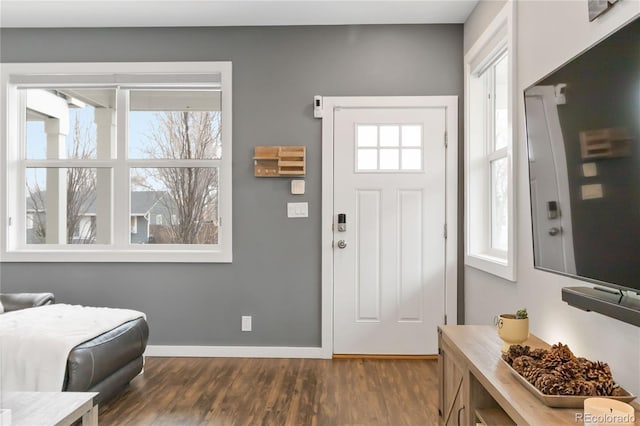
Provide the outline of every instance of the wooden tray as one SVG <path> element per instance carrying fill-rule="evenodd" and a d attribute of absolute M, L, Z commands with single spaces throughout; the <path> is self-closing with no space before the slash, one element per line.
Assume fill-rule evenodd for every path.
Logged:
<path fill-rule="evenodd" d="M 559 408 L 583 408 L 585 399 L 593 397 L 591 396 L 553 395 L 543 394 L 540 390 L 530 383 L 515 370 L 506 361 L 502 360 L 512 373 L 522 384 L 526 388 L 540 400 L 541 402 L 550 407 Z M 624 402 L 629 402 L 635 399 L 637 397 L 624 390 L 626 389 L 621 388 L 623 392 L 623 396 L 608 396 L 604 397 Z"/>

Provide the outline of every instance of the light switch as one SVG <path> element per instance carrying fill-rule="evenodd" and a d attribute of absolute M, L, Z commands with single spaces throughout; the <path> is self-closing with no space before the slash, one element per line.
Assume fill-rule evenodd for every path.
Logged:
<path fill-rule="evenodd" d="M 301 203 L 287 203 L 287 216 L 290 218 L 299 218 L 308 217 L 308 202 L 303 202 Z"/>
<path fill-rule="evenodd" d="M 591 184 L 587 185 L 582 185 L 581 190 L 582 200 L 602 198 L 603 196 L 603 189 L 601 184 Z"/>

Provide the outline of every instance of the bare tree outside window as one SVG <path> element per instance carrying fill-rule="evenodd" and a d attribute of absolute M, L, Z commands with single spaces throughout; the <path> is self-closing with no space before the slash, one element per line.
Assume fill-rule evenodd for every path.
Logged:
<path fill-rule="evenodd" d="M 154 168 L 136 169 L 136 174 L 131 179 L 144 189 L 165 192 L 158 202 L 155 212 L 162 215 L 162 223 L 157 223 L 150 227 L 150 235 L 155 243 L 174 244 L 218 244 L 218 167 L 162 167 Z M 161 159 L 194 160 L 220 158 L 221 143 L 220 134 L 220 112 L 180 111 L 178 112 L 161 112 L 153 114 L 153 128 L 147 136 L 145 153 L 148 158 Z"/>

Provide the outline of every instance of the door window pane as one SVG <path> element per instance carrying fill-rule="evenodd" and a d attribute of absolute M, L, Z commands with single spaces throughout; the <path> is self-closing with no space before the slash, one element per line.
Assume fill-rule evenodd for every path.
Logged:
<path fill-rule="evenodd" d="M 357 125 L 357 147 L 373 147 L 377 146 L 378 130 L 377 126 L 373 125 Z"/>
<path fill-rule="evenodd" d="M 131 168 L 130 215 L 138 218 L 138 232 L 131 236 L 131 244 L 218 244 L 218 167 L 167 167 L 165 168 Z"/>
<path fill-rule="evenodd" d="M 507 157 L 491 161 L 491 245 L 494 249 L 506 251 L 508 248 L 508 197 L 507 164 Z"/>
<path fill-rule="evenodd" d="M 129 132 L 129 158 L 140 159 L 220 159 L 222 154 L 221 149 L 221 125 L 220 92 L 209 90 L 190 91 L 186 90 L 131 90 L 130 95 Z"/>
<path fill-rule="evenodd" d="M 395 147 L 399 146 L 399 126 L 395 125 L 383 125 L 379 127 L 380 137 L 380 146 L 389 147 Z"/>
<path fill-rule="evenodd" d="M 357 170 L 378 170 L 378 151 L 375 149 L 358 149 Z"/>
<path fill-rule="evenodd" d="M 422 126 L 418 125 L 402 125 L 402 147 L 422 147 Z"/>
<path fill-rule="evenodd" d="M 399 170 L 399 149 L 380 149 L 380 170 Z"/>

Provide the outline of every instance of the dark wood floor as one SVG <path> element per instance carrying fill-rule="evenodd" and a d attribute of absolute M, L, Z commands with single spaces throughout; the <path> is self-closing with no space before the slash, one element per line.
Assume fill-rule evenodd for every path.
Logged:
<path fill-rule="evenodd" d="M 382 360 L 354 359 L 326 360 L 291 359 L 192 358 L 147 358 L 144 375 L 138 376 L 120 396 L 99 408 L 99 425 L 351 425 L 417 426 L 437 424 L 437 362 L 428 360 Z"/>

